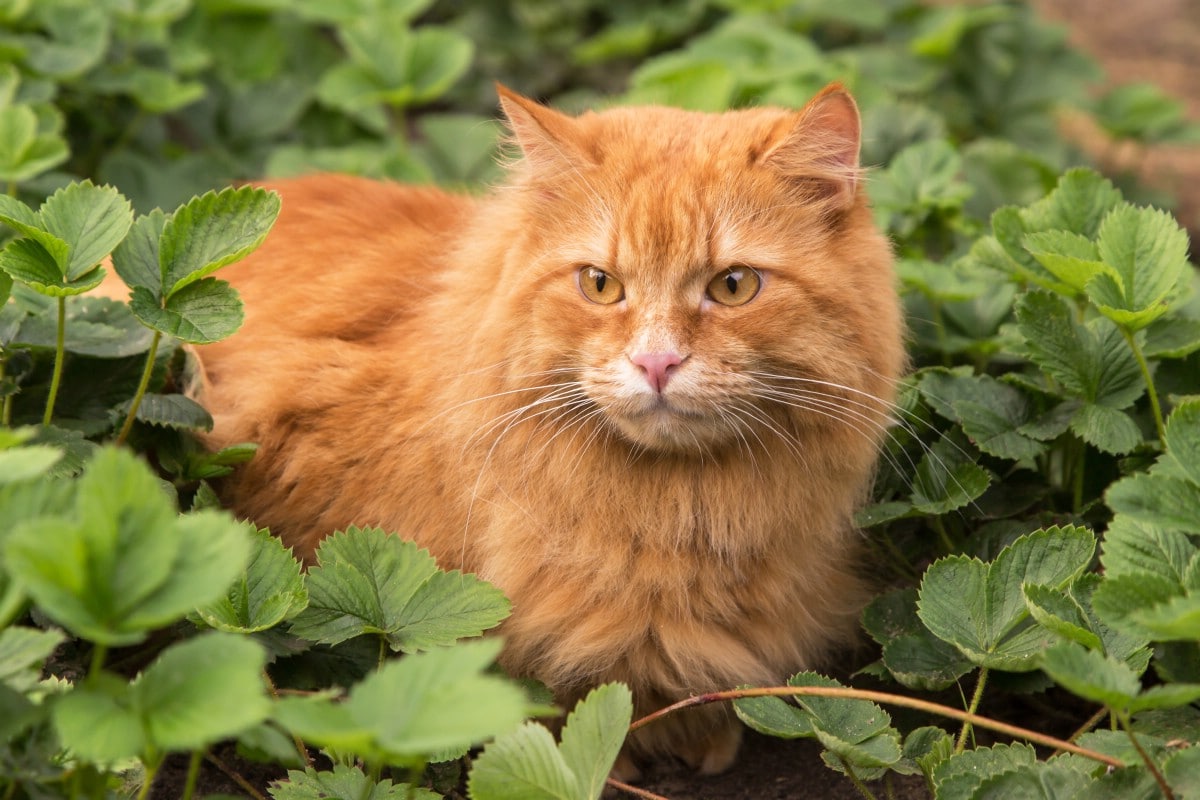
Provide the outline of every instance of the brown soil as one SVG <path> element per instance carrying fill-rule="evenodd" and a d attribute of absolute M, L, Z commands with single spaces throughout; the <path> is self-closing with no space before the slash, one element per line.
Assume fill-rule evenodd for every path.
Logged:
<path fill-rule="evenodd" d="M 1067 26 L 1071 40 L 1102 63 L 1111 83 L 1146 81 L 1155 83 L 1186 101 L 1190 116 L 1200 121 L 1200 0 L 1032 0 L 1044 17 Z M 672 800 L 791 800 L 795 798 L 850 800 L 863 797 L 850 781 L 826 767 L 820 759 L 820 745 L 810 740 L 785 741 L 749 734 L 736 767 L 721 776 L 698 776 L 680 765 L 660 764 L 647 772 L 640 786 Z M 1179 201 L 1178 216 L 1197 242 L 1200 231 L 1200 147 L 1159 147 L 1144 151 L 1114 148 L 1094 129 L 1070 129 L 1095 157 L 1111 159 L 1110 168 L 1133 169 L 1156 186 L 1174 193 Z M 160 777 L 153 797 L 163 800 L 178 797 L 187 764 L 172 762 Z M 238 785 L 214 768 L 205 769 L 202 777 L 199 796 L 214 793 L 244 796 Z M 278 773 L 239 760 L 227 749 L 221 759 L 261 788 Z M 921 777 L 897 777 L 892 788 L 896 800 L 914 800 L 929 797 Z M 877 797 L 887 794 L 883 786 L 873 786 Z"/>

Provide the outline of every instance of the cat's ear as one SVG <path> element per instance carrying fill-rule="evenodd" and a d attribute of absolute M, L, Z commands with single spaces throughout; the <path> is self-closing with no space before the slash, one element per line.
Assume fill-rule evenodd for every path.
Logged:
<path fill-rule="evenodd" d="M 848 91 L 839 83 L 830 83 L 804 107 L 773 133 L 759 161 L 804 184 L 840 209 L 853 205 L 862 172 L 859 163 L 861 125 L 857 106 Z"/>
<path fill-rule="evenodd" d="M 577 123 L 573 118 L 516 93 L 497 82 L 496 87 L 502 109 L 507 119 L 514 138 L 529 163 L 538 171 L 546 170 L 557 171 L 568 169 L 577 169 L 582 163 L 595 163 L 586 148 Z"/>

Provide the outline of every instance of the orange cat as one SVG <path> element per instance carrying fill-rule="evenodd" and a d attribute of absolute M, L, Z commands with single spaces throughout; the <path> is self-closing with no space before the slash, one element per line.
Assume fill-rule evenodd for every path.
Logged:
<path fill-rule="evenodd" d="M 283 195 L 283 215 L 263 248 L 224 273 L 246 300 L 246 327 L 232 339 L 199 349 L 209 382 L 203 400 L 216 418 L 211 444 L 258 441 L 261 452 L 222 487 L 234 510 L 271 529 L 308 560 L 322 536 L 350 524 L 383 526 L 428 547 L 443 567 L 473 571 L 502 588 L 514 603 L 502 662 L 511 672 L 539 677 L 567 704 L 598 683 L 619 679 L 632 686 L 639 714 L 693 693 L 781 681 L 794 671 L 819 665 L 837 643 L 851 639 L 865 592 L 854 571 L 859 538 L 850 517 L 867 490 L 905 356 L 889 245 L 872 223 L 858 169 L 859 117 L 850 95 L 834 84 L 799 111 L 764 108 L 713 115 L 655 107 L 619 108 L 570 118 L 501 88 L 501 102 L 522 154 L 506 185 L 484 200 L 342 176 L 317 176 L 268 184 Z M 725 769 L 736 754 L 741 729 L 728 709 L 710 705 L 648 727 L 632 743 L 635 752 L 674 752 L 705 772 Z"/>

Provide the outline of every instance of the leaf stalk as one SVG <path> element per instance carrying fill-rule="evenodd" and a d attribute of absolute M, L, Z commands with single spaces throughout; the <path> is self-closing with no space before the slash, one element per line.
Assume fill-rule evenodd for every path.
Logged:
<path fill-rule="evenodd" d="M 1152 410 L 1157 435 L 1160 442 L 1165 446 L 1166 441 L 1165 434 L 1165 425 L 1161 406 L 1153 379 L 1146 359 L 1132 332 L 1124 326 L 1118 326 L 1132 352 L 1143 376 L 1147 389 L 1147 394 Z"/>
<path fill-rule="evenodd" d="M 968 715 L 974 716 L 978 710 L 985 689 L 989 671 L 987 667 L 981 667 L 974 692 L 967 710 Z M 965 719 L 955 747 L 955 754 L 963 753 L 967 740 L 971 732 L 972 724 L 969 719 Z"/>
<path fill-rule="evenodd" d="M 59 296 L 57 300 L 57 310 L 56 341 L 55 358 L 48 398 L 42 422 L 43 426 L 48 426 L 51 422 L 63 371 L 65 355 L 65 328 L 66 300 L 65 296 Z"/>
<path fill-rule="evenodd" d="M 131 430 L 144 396 L 148 388 L 162 335 L 160 331 L 155 331 L 147 354 L 146 363 L 136 391 L 130 405 L 130 409 L 116 440 L 117 445 L 124 444 Z"/>

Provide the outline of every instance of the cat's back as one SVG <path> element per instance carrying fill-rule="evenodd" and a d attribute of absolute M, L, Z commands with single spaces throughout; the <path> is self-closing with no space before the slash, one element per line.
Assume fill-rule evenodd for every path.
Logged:
<path fill-rule="evenodd" d="M 333 338 L 348 341 L 372 338 L 410 314 L 437 286 L 446 253 L 454 247 L 460 228 L 469 217 L 475 202 L 470 197 L 448 193 L 433 187 L 418 187 L 345 175 L 320 174 L 265 182 L 260 186 L 280 193 L 283 210 L 266 241 L 252 256 L 221 271 L 220 277 L 235 285 L 245 304 L 246 321 L 238 338 L 243 345 L 257 336 L 286 335 L 308 339 Z"/>

